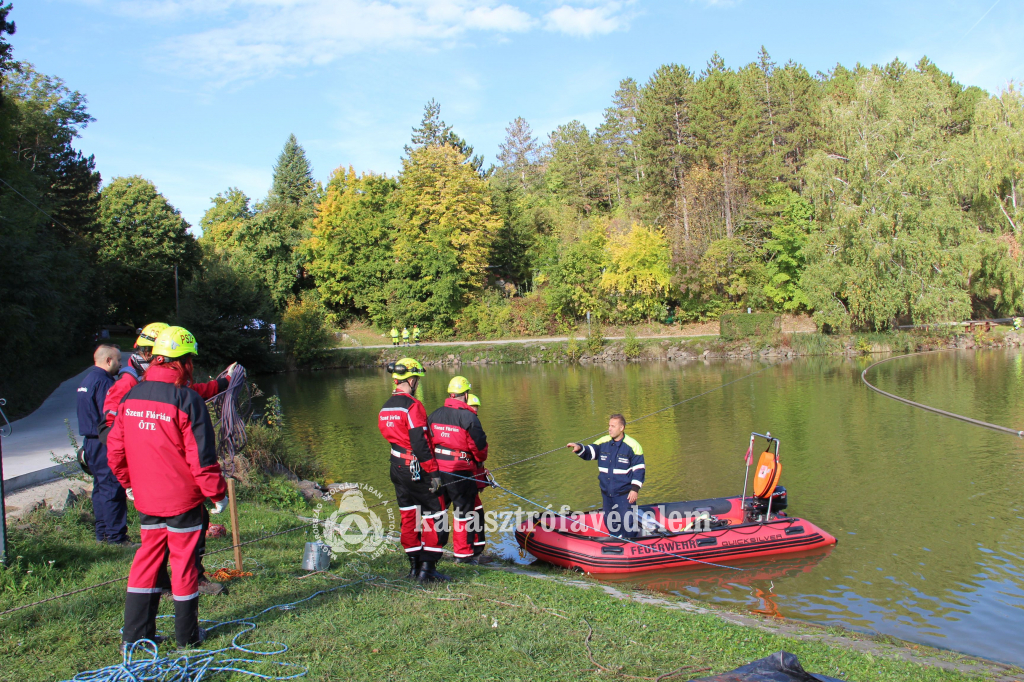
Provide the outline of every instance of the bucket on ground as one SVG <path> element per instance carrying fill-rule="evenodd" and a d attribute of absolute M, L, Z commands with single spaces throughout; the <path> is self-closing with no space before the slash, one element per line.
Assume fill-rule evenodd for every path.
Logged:
<path fill-rule="evenodd" d="M 307 542 L 305 544 L 302 562 L 302 569 L 309 571 L 323 571 L 330 567 L 331 558 L 328 546 L 321 542 Z"/>

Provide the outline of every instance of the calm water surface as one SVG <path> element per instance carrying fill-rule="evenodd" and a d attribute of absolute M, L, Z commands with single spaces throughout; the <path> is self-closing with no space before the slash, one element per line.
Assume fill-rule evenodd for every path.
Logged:
<path fill-rule="evenodd" d="M 461 370 L 483 401 L 480 415 L 491 442 L 491 468 L 600 432 L 613 411 L 634 418 L 765 367 L 765 372 L 630 426 L 628 432 L 644 446 L 648 471 L 640 502 L 650 503 L 739 494 L 743 480 L 743 456 L 751 430 L 770 431 L 781 439 L 782 483 L 789 491 L 789 513 L 809 519 L 839 538 L 832 552 L 751 564 L 744 573 L 719 569 L 648 574 L 628 582 L 755 611 L 871 631 L 1023 665 L 1019 634 L 1024 624 L 1024 448 L 1019 440 L 899 404 L 868 390 L 859 380 L 867 359 L 811 358 L 768 366 L 751 362 L 671 363 L 578 367 L 559 365 L 465 367 Z M 390 381 L 381 370 L 281 374 L 260 379 L 265 392 L 280 395 L 290 435 L 319 455 L 334 480 L 363 482 L 388 491 L 388 451 L 376 428 L 376 413 L 390 391 Z M 938 353 L 891 362 L 871 371 L 876 386 L 914 400 L 1001 425 L 1024 428 L 1024 356 L 1016 352 Z M 562 450 L 500 472 L 498 479 L 505 486 L 542 503 L 581 509 L 600 504 L 595 467 Z M 452 369 L 427 372 L 427 410 L 440 406 Z M 499 491 L 484 491 L 487 509 L 514 509 L 516 500 Z M 498 551 L 515 554 L 510 538 L 491 537 Z"/>

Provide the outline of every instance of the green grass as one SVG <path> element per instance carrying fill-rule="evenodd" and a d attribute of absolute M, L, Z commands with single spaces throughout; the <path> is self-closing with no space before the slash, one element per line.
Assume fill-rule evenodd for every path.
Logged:
<path fill-rule="evenodd" d="M 321 574 L 305 578 L 299 567 L 304 542 L 312 535 L 300 530 L 244 549 L 255 576 L 232 582 L 229 597 L 201 597 L 201 618 L 231 620 L 329 588 L 361 580 L 357 584 L 319 597 L 290 611 L 272 611 L 259 619 L 257 631 L 244 642 L 278 641 L 290 649 L 274 659 L 309 666 L 309 680 L 581 680 L 653 677 L 689 665 L 681 680 L 727 670 L 782 649 L 796 653 L 808 670 L 854 680 L 966 680 L 965 676 L 810 641 L 798 641 L 726 623 L 715 617 L 614 599 L 596 588 L 586 589 L 485 568 L 442 565 L 457 580 L 449 586 L 424 589 L 400 579 L 407 564 L 397 551 L 368 562 L 353 554 L 335 561 L 331 570 L 340 580 Z M 117 662 L 125 584 L 119 583 L 0 618 L 0 678 L 22 682 L 57 679 Z M 85 513 L 73 510 L 58 518 L 39 511 L 30 520 L 30 528 L 13 529 L 11 552 L 22 557 L 1 575 L 0 610 L 127 573 L 132 551 L 96 546 Z M 241 509 L 243 539 L 296 525 L 295 515 L 245 503 Z M 215 633 L 208 646 L 227 646 L 237 628 L 225 628 Z M 229 551 L 208 559 L 208 563 L 223 562 L 231 556 Z M 211 540 L 210 551 L 227 546 L 227 540 Z M 162 603 L 161 613 L 170 613 L 170 604 Z M 161 621 L 165 633 L 170 621 Z"/>

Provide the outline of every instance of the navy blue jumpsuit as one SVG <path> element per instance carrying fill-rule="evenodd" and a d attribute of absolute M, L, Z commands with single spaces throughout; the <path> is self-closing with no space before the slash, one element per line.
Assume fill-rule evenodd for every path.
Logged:
<path fill-rule="evenodd" d="M 108 463 L 106 445 L 99 440 L 99 430 L 105 421 L 103 406 L 107 392 L 115 381 L 103 368 L 93 366 L 86 374 L 77 392 L 77 409 L 80 435 L 84 436 L 85 459 L 94 476 L 92 498 L 95 520 L 96 541 L 116 543 L 127 540 L 127 507 L 125 491 L 112 472 Z"/>
<path fill-rule="evenodd" d="M 628 495 L 631 490 L 639 491 L 645 481 L 645 464 L 643 452 L 639 442 L 625 434 L 621 440 L 616 441 L 607 436 L 600 438 L 591 445 L 583 445 L 578 455 L 582 460 L 598 460 L 599 483 L 603 500 L 603 507 L 606 528 L 610 534 L 631 538 L 638 534 L 636 514 L 628 513 L 631 507 L 628 502 Z"/>

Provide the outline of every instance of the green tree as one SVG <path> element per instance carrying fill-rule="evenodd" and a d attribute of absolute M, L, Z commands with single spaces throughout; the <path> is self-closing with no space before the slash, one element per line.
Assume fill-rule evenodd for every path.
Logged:
<path fill-rule="evenodd" d="M 616 313 L 626 322 L 665 318 L 666 300 L 672 278 L 670 249 L 663 232 L 634 223 L 629 231 L 609 238 L 606 244 L 605 270 L 600 279 L 601 288 L 616 298 Z"/>
<path fill-rule="evenodd" d="M 606 239 L 601 229 L 587 229 L 577 239 L 559 244 L 556 257 L 547 270 L 550 283 L 545 292 L 549 307 L 556 316 L 565 321 L 576 321 L 590 311 L 596 319 L 606 319 L 609 313 L 607 302 L 600 294 L 601 271 L 605 261 L 604 250 Z"/>
<path fill-rule="evenodd" d="M 305 201 L 314 188 L 312 170 L 303 148 L 298 142 L 293 133 L 286 141 L 284 148 L 280 154 L 274 167 L 273 182 L 269 198 L 271 202 L 279 202 L 297 207 Z"/>
<path fill-rule="evenodd" d="M 397 181 L 384 176 L 371 174 L 359 175 L 350 167 L 337 169 L 328 184 L 324 198 L 318 206 L 314 229 L 306 247 L 311 257 L 308 268 L 315 279 L 318 293 L 338 321 L 352 315 L 367 314 L 378 326 L 392 322 L 384 289 L 393 276 L 395 258 L 392 245 L 396 235 L 395 220 L 397 209 Z"/>
<path fill-rule="evenodd" d="M 433 97 L 424 107 L 424 113 L 420 126 L 413 129 L 411 141 L 412 145 L 405 145 L 405 151 L 407 155 L 411 155 L 413 151 L 424 147 L 449 145 L 455 148 L 466 158 L 466 162 L 473 170 L 486 176 L 488 174 L 482 171 L 484 160 L 483 156 L 474 154 L 474 148 L 465 140 L 454 132 L 452 127 L 441 119 L 441 106 Z"/>
<path fill-rule="evenodd" d="M 200 360 L 205 367 L 220 368 L 235 360 L 251 370 L 268 369 L 270 362 L 268 338 L 269 324 L 275 315 L 274 305 L 267 291 L 259 281 L 217 260 L 208 260 L 200 271 L 182 287 L 180 315 L 177 322 L 191 331 L 200 342 L 202 353 Z"/>
<path fill-rule="evenodd" d="M 308 295 L 302 299 L 293 298 L 289 300 L 282 317 L 281 328 L 281 337 L 287 354 L 298 366 L 308 366 L 322 359 L 332 342 L 333 338 L 327 325 L 326 311 L 315 296 Z"/>
<path fill-rule="evenodd" d="M 815 228 L 812 206 L 795 192 L 781 184 L 759 198 L 759 210 L 767 217 L 769 237 L 764 243 L 768 282 L 763 287 L 764 294 L 773 306 L 784 311 L 805 310 L 811 306 L 811 301 L 799 284 L 806 265 L 805 248 L 811 233 Z"/>
<path fill-rule="evenodd" d="M 801 280 L 820 324 L 837 329 L 855 327 L 890 328 L 902 317 L 921 323 L 961 319 L 971 313 L 968 276 L 977 267 L 976 230 L 964 206 L 970 203 L 961 191 L 968 185 L 962 171 L 968 164 L 953 153 L 955 139 L 964 129 L 956 123 L 955 92 L 926 73 L 895 61 L 883 67 L 859 68 L 854 77 L 852 99 L 827 98 L 824 113 L 824 146 L 813 154 L 803 172 L 824 228 L 811 236 L 807 248 L 808 265 Z"/>
<path fill-rule="evenodd" d="M 486 183 L 465 162 L 465 155 L 450 145 L 422 147 L 414 150 L 403 162 L 395 223 L 397 228 L 395 276 L 386 287 L 387 306 L 393 320 L 428 325 L 436 336 L 451 335 L 457 313 L 466 304 L 468 295 L 483 288 L 490 246 L 501 223 L 491 208 Z"/>
<path fill-rule="evenodd" d="M 636 81 L 630 77 L 622 80 L 613 96 L 612 106 L 605 110 L 603 123 L 596 132 L 596 136 L 609 150 L 608 159 L 615 188 L 617 203 L 621 204 L 625 197 L 634 198 L 638 193 L 645 176 L 645 172 L 642 153 L 640 146 L 641 123 L 640 116 L 640 92 Z"/>
<path fill-rule="evenodd" d="M 551 157 L 547 165 L 546 178 L 548 189 L 561 200 L 586 215 L 599 208 L 610 209 L 611 199 L 602 147 L 596 143 L 584 124 L 574 119 L 567 124 L 559 126 L 550 136 Z"/>
<path fill-rule="evenodd" d="M 108 276 L 111 307 L 119 321 L 139 326 L 155 319 L 165 319 L 171 316 L 175 308 L 174 270 L 177 265 L 179 278 L 187 279 L 198 265 L 200 253 L 195 239 L 188 231 L 188 224 L 151 182 L 139 176 L 117 177 L 101 191 L 98 261 Z"/>
<path fill-rule="evenodd" d="M 538 142 L 526 120 L 518 116 L 506 129 L 506 138 L 499 146 L 498 160 L 502 163 L 502 170 L 505 175 L 516 178 L 524 191 L 530 187 L 537 172 L 540 154 Z"/>
<path fill-rule="evenodd" d="M 683 189 L 685 176 L 695 157 L 696 144 L 691 127 L 694 75 L 684 66 L 670 64 L 659 67 L 641 91 L 639 113 L 642 125 L 639 139 L 642 156 L 645 160 L 644 187 L 651 203 L 652 219 L 657 224 L 671 224 L 677 234 L 685 232 L 688 226 L 688 207 Z"/>

